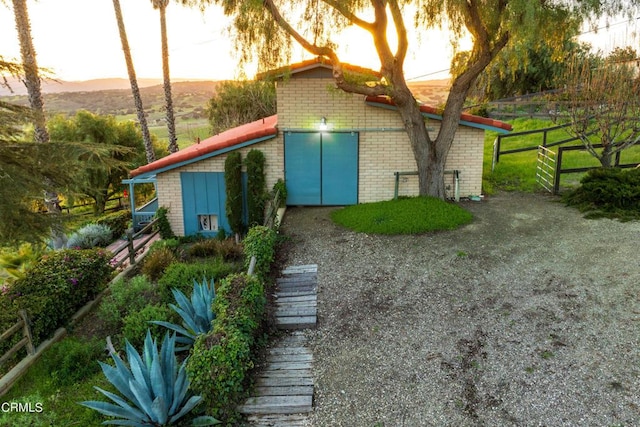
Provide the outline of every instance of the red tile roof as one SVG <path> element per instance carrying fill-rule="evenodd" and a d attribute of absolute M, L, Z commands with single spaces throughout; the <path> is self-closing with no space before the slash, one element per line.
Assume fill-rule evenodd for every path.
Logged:
<path fill-rule="evenodd" d="M 277 114 L 272 116 L 233 128 L 208 138 L 170 155 L 138 168 L 130 172 L 130 176 L 134 177 L 141 174 L 159 170 L 181 163 L 196 159 L 207 154 L 257 139 L 273 136 L 277 136 Z"/>
<path fill-rule="evenodd" d="M 294 74 L 317 68 L 321 68 L 332 69 L 331 61 L 326 58 L 321 57 L 317 57 L 312 59 L 307 60 L 281 67 L 276 69 L 257 74 L 255 78 L 259 80 L 268 77 L 277 78 L 291 74 Z M 383 77 L 379 71 L 378 71 L 346 63 L 342 63 L 342 68 L 346 71 L 354 73 L 373 76 L 379 78 Z"/>
<path fill-rule="evenodd" d="M 512 131 L 512 125 L 501 121 L 465 113 L 462 113 L 460 119 L 462 121 L 495 128 L 507 131 Z M 381 104 L 391 106 L 396 106 L 389 97 L 383 96 L 366 96 L 366 102 Z M 427 105 L 421 105 L 420 108 L 421 112 L 437 116 L 442 116 L 442 111 Z"/>

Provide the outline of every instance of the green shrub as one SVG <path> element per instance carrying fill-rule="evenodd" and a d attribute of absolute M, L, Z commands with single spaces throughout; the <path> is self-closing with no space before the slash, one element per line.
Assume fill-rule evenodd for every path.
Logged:
<path fill-rule="evenodd" d="M 603 217 L 618 218 L 622 220 L 640 219 L 640 168 L 625 170 L 614 168 L 601 168 L 589 171 L 581 180 L 581 186 L 565 195 L 564 200 L 568 205 L 577 207 L 583 212 L 587 212 L 587 216 L 592 218 Z"/>
<path fill-rule="evenodd" d="M 180 250 L 182 243 L 178 238 L 173 238 L 169 239 L 163 239 L 154 241 L 149 248 L 148 253 L 150 254 L 157 250 L 165 248 L 170 249 L 176 256 L 180 256 Z"/>
<path fill-rule="evenodd" d="M 244 241 L 245 263 L 245 268 L 248 268 L 252 256 L 256 257 L 255 273 L 264 279 L 269 275 L 271 264 L 275 257 L 276 234 L 274 230 L 264 226 L 256 226 L 250 229 Z"/>
<path fill-rule="evenodd" d="M 217 239 L 205 239 L 194 243 L 187 249 L 187 254 L 192 257 L 212 257 L 217 255 L 219 242 Z"/>
<path fill-rule="evenodd" d="M 90 224 L 81 228 L 70 236 L 67 242 L 67 247 L 77 249 L 90 249 L 96 247 L 105 247 L 111 243 L 113 239 L 113 232 L 107 225 L 99 224 Z"/>
<path fill-rule="evenodd" d="M 155 216 L 157 220 L 157 227 L 159 231 L 160 237 L 163 239 L 172 239 L 176 237 L 172 229 L 167 216 L 168 212 L 168 208 L 164 207 L 160 207 L 156 212 Z"/>
<path fill-rule="evenodd" d="M 47 352 L 47 357 L 43 359 L 45 370 L 49 372 L 52 379 L 57 386 L 67 386 L 83 380 L 93 375 L 99 371 L 99 366 L 95 361 L 103 357 L 105 346 L 101 340 L 82 341 L 74 337 L 68 337 L 63 340 L 53 345 Z"/>
<path fill-rule="evenodd" d="M 109 226 L 113 233 L 113 237 L 116 238 L 122 237 L 125 233 L 132 219 L 131 213 L 128 209 L 119 211 L 103 215 L 95 221 L 96 224 Z"/>
<path fill-rule="evenodd" d="M 233 233 L 240 234 L 244 231 L 243 214 L 243 197 L 242 174 L 242 161 L 240 151 L 235 151 L 228 154 L 225 163 L 225 182 L 226 194 L 225 211 L 230 226 Z"/>
<path fill-rule="evenodd" d="M 218 280 L 234 272 L 238 272 L 238 266 L 230 263 L 225 263 L 221 258 L 216 258 L 205 262 L 181 263 L 175 263 L 169 266 L 162 277 L 158 280 L 158 291 L 162 302 L 169 303 L 173 301 L 173 296 L 170 288 L 176 288 L 184 293 L 189 293 L 194 281 L 211 280 L 218 282 Z"/>
<path fill-rule="evenodd" d="M 115 282 L 110 285 L 110 293 L 103 298 L 97 310 L 97 314 L 100 320 L 104 323 L 107 328 L 119 330 L 122 326 L 123 319 L 128 313 L 138 311 L 150 303 L 159 302 L 159 297 L 155 293 L 154 287 L 146 276 L 142 275 L 138 275 L 128 280 L 122 279 Z"/>
<path fill-rule="evenodd" d="M 85 304 L 93 299 L 103 290 L 110 279 L 113 270 L 109 263 L 111 257 L 110 253 L 101 249 L 89 250 L 65 250 L 49 253 L 43 256 L 40 262 L 27 272 L 25 277 L 16 281 L 8 294 L 0 296 L 0 300 L 6 300 L 2 305 L 7 309 L 11 310 L 17 320 L 17 310 L 22 309 L 26 310 L 32 322 L 32 331 L 37 345 L 44 339 L 48 338 L 58 327 L 64 326 L 74 313 Z"/>
<path fill-rule="evenodd" d="M 137 348 L 141 347 L 144 341 L 146 332 L 149 330 L 154 339 L 161 337 L 165 334 L 166 328 L 160 325 L 149 323 L 153 321 L 162 321 L 173 322 L 177 321 L 175 313 L 168 306 L 163 304 L 157 305 L 150 304 L 137 311 L 131 311 L 128 315 L 124 317 L 123 322 L 122 335 L 124 339 L 129 341 L 133 346 Z"/>
<path fill-rule="evenodd" d="M 249 228 L 255 225 L 264 225 L 264 213 L 265 203 L 267 198 L 266 185 L 265 157 L 262 151 L 255 149 L 251 149 L 247 154 L 245 161 L 247 172 L 247 199 L 248 221 Z"/>
<path fill-rule="evenodd" d="M 236 417 L 235 409 L 244 397 L 248 379 L 247 375 L 254 365 L 252 354 L 264 315 L 266 301 L 263 284 L 256 276 L 231 275 L 220 282 L 213 306 L 216 317 L 213 329 L 210 333 L 200 336 L 196 339 L 187 368 L 194 392 L 202 395 L 210 414 L 231 423 Z"/>
<path fill-rule="evenodd" d="M 147 276 L 152 281 L 157 281 L 171 264 L 177 261 L 175 254 L 170 248 L 160 248 L 148 254 L 143 260 L 141 268 L 141 272 Z"/>
<path fill-rule="evenodd" d="M 272 196 L 275 197 L 276 192 L 279 192 L 280 198 L 280 200 L 279 207 L 283 207 L 286 206 L 287 192 L 286 184 L 285 184 L 284 180 L 280 178 L 276 182 L 273 187 L 272 192 Z"/>
<path fill-rule="evenodd" d="M 242 259 L 243 255 L 243 245 L 236 243 L 234 239 L 227 239 L 223 240 L 217 239 L 204 239 L 206 240 L 199 241 L 193 244 L 188 250 L 188 255 L 194 257 L 212 257 L 216 256 L 228 261 L 236 261 Z"/>

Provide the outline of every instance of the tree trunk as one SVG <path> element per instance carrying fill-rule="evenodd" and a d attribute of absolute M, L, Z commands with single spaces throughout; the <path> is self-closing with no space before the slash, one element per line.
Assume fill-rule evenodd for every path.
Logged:
<path fill-rule="evenodd" d="M 159 8 L 160 12 L 162 52 L 163 79 L 165 99 L 166 115 L 169 142 L 168 147 L 169 152 L 173 153 L 178 151 L 177 139 L 176 134 L 174 112 L 172 100 L 171 86 L 169 66 L 169 58 L 166 25 L 166 6 L 163 2 Z"/>
<path fill-rule="evenodd" d="M 24 83 L 27 89 L 30 107 L 32 111 L 32 115 L 34 128 L 34 138 L 37 143 L 49 143 L 50 139 L 46 124 L 46 117 L 41 89 L 41 83 L 39 75 L 35 49 L 33 45 L 31 34 L 30 22 L 26 0 L 13 0 L 13 4 L 16 26 L 18 34 L 20 46 L 24 76 Z M 44 200 L 48 213 L 59 213 L 61 212 L 58 194 L 52 190 L 52 184 L 48 179 L 44 184 L 47 189 L 45 192 Z"/>
<path fill-rule="evenodd" d="M 143 137 L 147 162 L 150 163 L 155 160 L 155 154 L 147 123 L 145 114 L 134 68 L 123 19 L 119 0 L 113 0 L 113 3 L 115 12 L 123 51 L 125 58 L 129 78 L 137 114 L 138 119 Z"/>
<path fill-rule="evenodd" d="M 612 166 L 612 146 L 609 144 L 605 144 L 607 145 L 604 145 L 603 149 L 599 158 L 601 165 L 604 168 L 611 168 Z"/>

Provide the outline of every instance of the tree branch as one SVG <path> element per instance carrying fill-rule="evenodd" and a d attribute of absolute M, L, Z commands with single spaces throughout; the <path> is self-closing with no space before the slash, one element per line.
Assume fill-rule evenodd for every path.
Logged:
<path fill-rule="evenodd" d="M 395 56 L 397 64 L 402 67 L 408 50 L 408 41 L 407 32 L 399 5 L 397 0 L 389 0 L 388 2 L 396 30 L 398 41 L 397 51 Z"/>
<path fill-rule="evenodd" d="M 307 51 L 315 55 L 328 58 L 332 66 L 334 79 L 338 88 L 351 93 L 356 93 L 369 96 L 378 96 L 386 93 L 386 87 L 379 83 L 372 86 L 362 84 L 352 83 L 346 80 L 342 64 L 334 50 L 327 46 L 318 46 L 308 41 L 285 20 L 272 0 L 264 0 L 264 5 L 277 23 L 282 29 L 292 37 Z"/>
<path fill-rule="evenodd" d="M 355 15 L 352 11 L 345 7 L 344 3 L 340 1 L 334 0 L 322 0 L 324 3 L 333 8 L 346 18 L 349 22 L 371 33 L 374 31 L 374 24 L 364 20 Z"/>

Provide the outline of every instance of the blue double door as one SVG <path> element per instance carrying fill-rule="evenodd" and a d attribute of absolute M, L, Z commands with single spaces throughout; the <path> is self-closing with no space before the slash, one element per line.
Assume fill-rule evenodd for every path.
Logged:
<path fill-rule="evenodd" d="M 285 177 L 287 189 L 287 205 L 348 205 L 357 204 L 358 198 L 358 134 L 354 132 L 316 133 L 301 133 L 287 132 L 284 139 L 285 145 Z"/>

